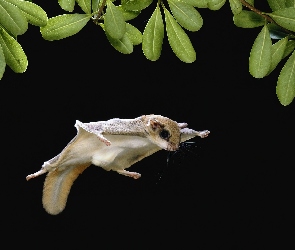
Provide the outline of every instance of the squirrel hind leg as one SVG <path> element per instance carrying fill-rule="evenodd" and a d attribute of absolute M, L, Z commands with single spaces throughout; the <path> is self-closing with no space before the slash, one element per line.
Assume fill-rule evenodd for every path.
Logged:
<path fill-rule="evenodd" d="M 67 200 L 71 187 L 73 183 L 77 178 L 90 164 L 89 163 L 78 166 L 72 166 L 67 168 L 62 171 L 58 171 L 58 170 L 48 173 L 44 183 L 43 192 L 42 202 L 44 208 L 49 214 L 56 215 L 63 211 L 66 205 Z"/>

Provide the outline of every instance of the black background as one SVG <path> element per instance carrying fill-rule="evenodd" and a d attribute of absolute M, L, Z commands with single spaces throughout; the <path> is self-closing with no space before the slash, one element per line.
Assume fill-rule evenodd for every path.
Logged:
<path fill-rule="evenodd" d="M 2 226 L 7 234 L 27 236 L 25 242 L 33 245 L 40 232 L 45 245 L 60 238 L 74 245 L 79 242 L 110 250 L 115 242 L 136 249 L 174 246 L 183 249 L 190 247 L 196 249 L 263 249 L 271 245 L 285 246 L 294 236 L 294 168 L 292 164 L 294 136 L 294 103 L 286 107 L 280 105 L 275 92 L 276 83 L 282 64 L 269 76 L 263 79 L 255 79 L 248 73 L 248 60 L 251 47 L 260 29 L 242 29 L 234 26 L 228 2 L 219 12 L 199 8 L 205 24 L 199 32 L 188 32 L 197 54 L 197 60 L 191 64 L 182 63 L 172 52 L 165 36 L 162 55 L 158 61 L 150 62 L 144 56 L 139 45 L 131 55 L 124 55 L 116 51 L 108 42 L 102 30 L 90 22 L 79 34 L 63 40 L 51 42 L 43 40 L 38 28 L 31 25 L 26 33 L 18 38 L 29 60 L 28 68 L 24 74 L 15 74 L 7 67 L 1 85 L 2 143 L 2 178 L 4 199 L 2 205 L 4 209 Z M 113 118 L 132 118 L 152 113 L 166 116 L 179 122 L 187 122 L 193 130 L 211 130 L 209 137 L 192 139 L 196 146 L 191 153 L 173 155 L 167 167 L 167 152 L 161 151 L 133 165 L 130 170 L 140 172 L 143 176 L 137 181 L 92 165 L 74 182 L 65 210 L 57 216 L 48 215 L 42 207 L 42 191 L 45 175 L 27 182 L 25 176 L 39 170 L 43 163 L 59 153 L 76 134 L 75 119 L 84 122 L 107 120 Z M 56 2 L 46 3 L 39 1 L 39 5 L 45 9 L 49 17 L 64 13 Z M 139 18 L 130 22 L 142 31 L 154 8 L 145 9 Z M 78 6 L 75 11 L 80 12 Z"/>

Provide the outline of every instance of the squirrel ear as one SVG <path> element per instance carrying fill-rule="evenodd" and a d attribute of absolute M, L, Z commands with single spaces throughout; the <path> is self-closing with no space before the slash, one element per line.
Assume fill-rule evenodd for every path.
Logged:
<path fill-rule="evenodd" d="M 180 129 L 185 128 L 189 125 L 186 123 L 178 123 L 178 125 Z"/>
<path fill-rule="evenodd" d="M 164 125 L 156 119 L 155 118 L 151 118 L 150 120 L 149 118 L 148 125 L 149 127 L 150 125 L 152 129 L 155 130 L 158 128 L 162 128 Z"/>

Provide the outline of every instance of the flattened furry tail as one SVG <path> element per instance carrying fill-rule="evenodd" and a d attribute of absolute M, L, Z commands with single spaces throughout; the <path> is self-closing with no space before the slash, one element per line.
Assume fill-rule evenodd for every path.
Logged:
<path fill-rule="evenodd" d="M 66 205 L 67 200 L 71 187 L 73 183 L 77 178 L 90 164 L 88 163 L 83 165 L 67 167 L 67 168 L 61 171 L 56 170 L 48 173 L 44 183 L 43 192 L 43 196 L 42 200 L 44 209 L 50 214 L 56 215 L 63 211 Z"/>

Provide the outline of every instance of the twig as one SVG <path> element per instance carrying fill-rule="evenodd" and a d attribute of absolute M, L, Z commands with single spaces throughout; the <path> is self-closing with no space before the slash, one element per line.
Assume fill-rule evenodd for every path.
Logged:
<path fill-rule="evenodd" d="M 281 28 L 287 33 L 292 35 L 295 36 L 295 33 L 283 27 L 278 24 L 269 16 L 265 14 L 261 11 L 257 9 L 246 1 L 244 0 L 240 0 L 240 1 L 242 4 L 243 5 L 252 11 L 256 13 L 266 19 L 268 22 L 273 23 L 280 27 Z"/>

